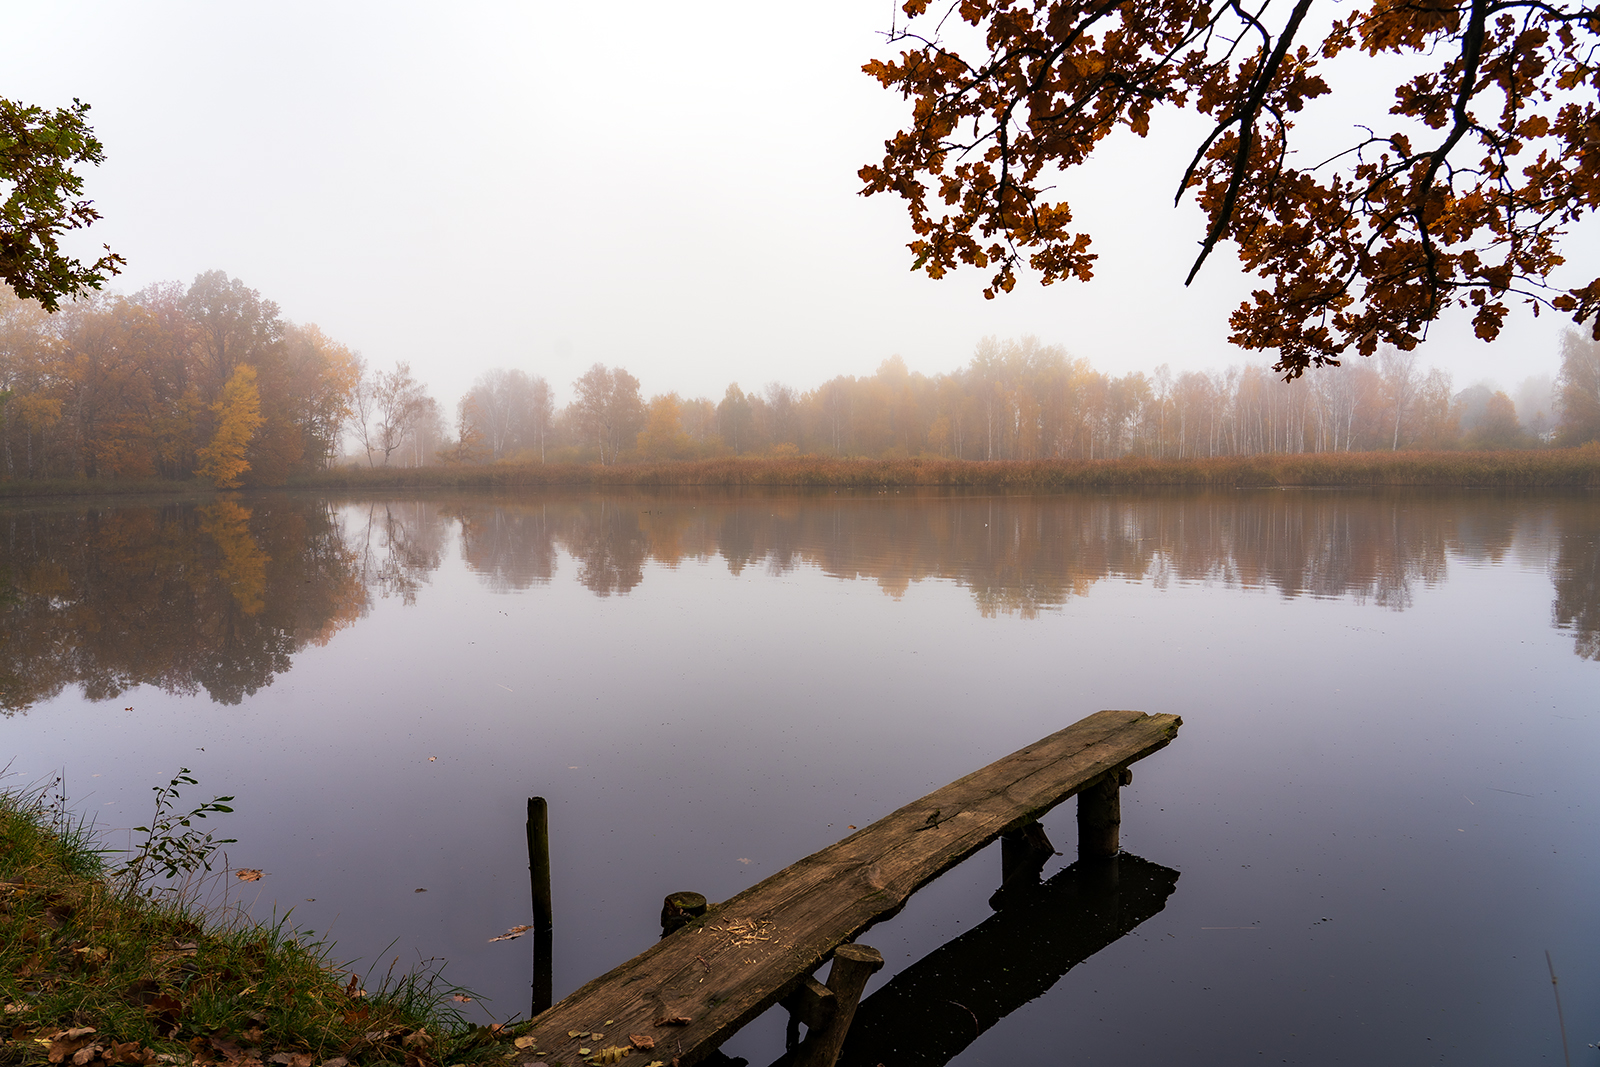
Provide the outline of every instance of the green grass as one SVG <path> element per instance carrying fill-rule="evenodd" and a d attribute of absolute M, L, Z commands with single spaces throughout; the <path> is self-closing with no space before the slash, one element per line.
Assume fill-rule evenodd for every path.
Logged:
<path fill-rule="evenodd" d="M 62 1063 L 82 1067 L 123 1064 L 227 1064 L 231 1067 L 304 1067 L 389 1064 L 422 1067 L 504 1061 L 519 1027 L 472 1027 L 452 1006 L 458 990 L 443 982 L 436 970 L 384 977 L 363 992 L 369 976 L 355 975 L 332 964 L 327 945 L 295 930 L 286 920 L 254 922 L 234 908 L 200 908 L 193 892 L 138 893 L 108 877 L 96 836 L 88 826 L 64 816 L 64 802 L 53 808 L 42 791 L 0 791 L 0 1037 L 0 1064 Z"/>

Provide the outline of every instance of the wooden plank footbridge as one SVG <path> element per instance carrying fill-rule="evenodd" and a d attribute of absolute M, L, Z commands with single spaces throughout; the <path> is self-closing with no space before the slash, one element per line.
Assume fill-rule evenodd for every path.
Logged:
<path fill-rule="evenodd" d="M 648 950 L 588 983 L 537 1016 L 524 1039 L 522 1061 L 559 1067 L 616 1062 L 632 1051 L 639 1067 L 655 1059 L 685 1067 L 707 1058 L 738 1029 L 780 1001 L 791 1012 L 791 1036 L 804 1021 L 807 1035 L 782 1061 L 797 1067 L 834 1067 L 867 980 L 883 963 L 876 950 L 852 942 L 863 930 L 899 911 L 917 888 L 999 837 L 1002 841 L 1002 885 L 994 902 L 1002 904 L 1009 887 L 1036 881 L 1052 848 L 1037 819 L 1071 796 L 1078 796 L 1079 858 L 1112 857 L 1119 849 L 1120 787 L 1132 780 L 1129 765 L 1171 743 L 1182 721 L 1175 715 L 1110 710 L 1099 712 L 943 787 L 773 875 L 725 902 L 708 907 L 696 893 L 669 896 L 663 925 L 683 924 Z M 831 957 L 834 962 L 825 986 L 810 974 Z"/>

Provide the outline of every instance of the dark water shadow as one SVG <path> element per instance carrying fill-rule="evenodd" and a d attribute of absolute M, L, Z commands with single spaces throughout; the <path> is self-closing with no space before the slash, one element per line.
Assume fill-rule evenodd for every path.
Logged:
<path fill-rule="evenodd" d="M 1047 992 L 1070 970 L 1162 911 L 1176 887 L 1179 872 L 1127 853 L 1111 859 L 1078 861 L 1039 885 L 1018 892 L 1008 887 L 1004 909 L 906 968 L 861 1003 L 838 1062 L 841 1067 L 876 1067 L 879 1063 L 905 1067 L 930 1067 L 947 1063 L 1011 1013 Z"/>

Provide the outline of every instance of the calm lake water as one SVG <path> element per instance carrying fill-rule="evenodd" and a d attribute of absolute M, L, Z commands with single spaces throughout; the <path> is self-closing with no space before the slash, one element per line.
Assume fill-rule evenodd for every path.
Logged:
<path fill-rule="evenodd" d="M 1561 1040 L 1545 952 L 1555 961 L 1573 1063 L 1600 1062 L 1600 795 L 1600 495 L 1323 492 L 1012 496 L 906 493 L 640 493 L 374 498 L 251 495 L 204 505 L 79 503 L 1 508 L 0 758 L 16 785 L 64 774 L 69 796 L 120 844 L 147 818 L 152 787 L 186 766 L 201 780 L 183 799 L 236 794 L 229 860 L 267 875 L 235 890 L 261 919 L 287 911 L 363 968 L 438 958 L 496 1019 L 527 1011 L 531 940 L 487 941 L 529 918 L 525 798 L 549 798 L 554 872 L 556 997 L 653 943 L 662 895 L 686 888 L 720 900 L 939 786 L 1103 707 L 1181 714 L 1185 724 L 1173 745 L 1139 764 L 1124 797 L 1122 918 L 1068 875 L 1032 905 L 981 929 L 1000 875 L 994 847 L 923 889 L 902 914 L 862 936 L 888 959 L 862 1063 L 1561 1063 Z M 762 1066 L 782 1052 L 782 1014 L 769 1012 L 724 1048 Z M 1061 868 L 1076 847 L 1071 803 L 1046 818 Z M 1103 949 L 1082 924 L 1130 929 Z"/>

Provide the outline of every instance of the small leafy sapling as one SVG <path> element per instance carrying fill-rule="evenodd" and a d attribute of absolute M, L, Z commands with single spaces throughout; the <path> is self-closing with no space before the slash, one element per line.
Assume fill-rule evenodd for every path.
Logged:
<path fill-rule="evenodd" d="M 234 796 L 217 796 L 185 813 L 178 813 L 179 787 L 199 784 L 187 767 L 181 769 L 167 785 L 152 787 L 156 795 L 154 813 L 149 825 L 135 827 L 134 831 L 145 834 L 144 841 L 115 873 L 129 895 L 153 895 L 154 887 L 145 886 L 159 874 L 169 880 L 181 874 L 188 876 L 202 869 L 209 872 L 213 855 L 220 846 L 236 842 L 234 838 L 217 839 L 212 832 L 201 832 L 193 823 L 216 813 L 231 813 Z"/>

